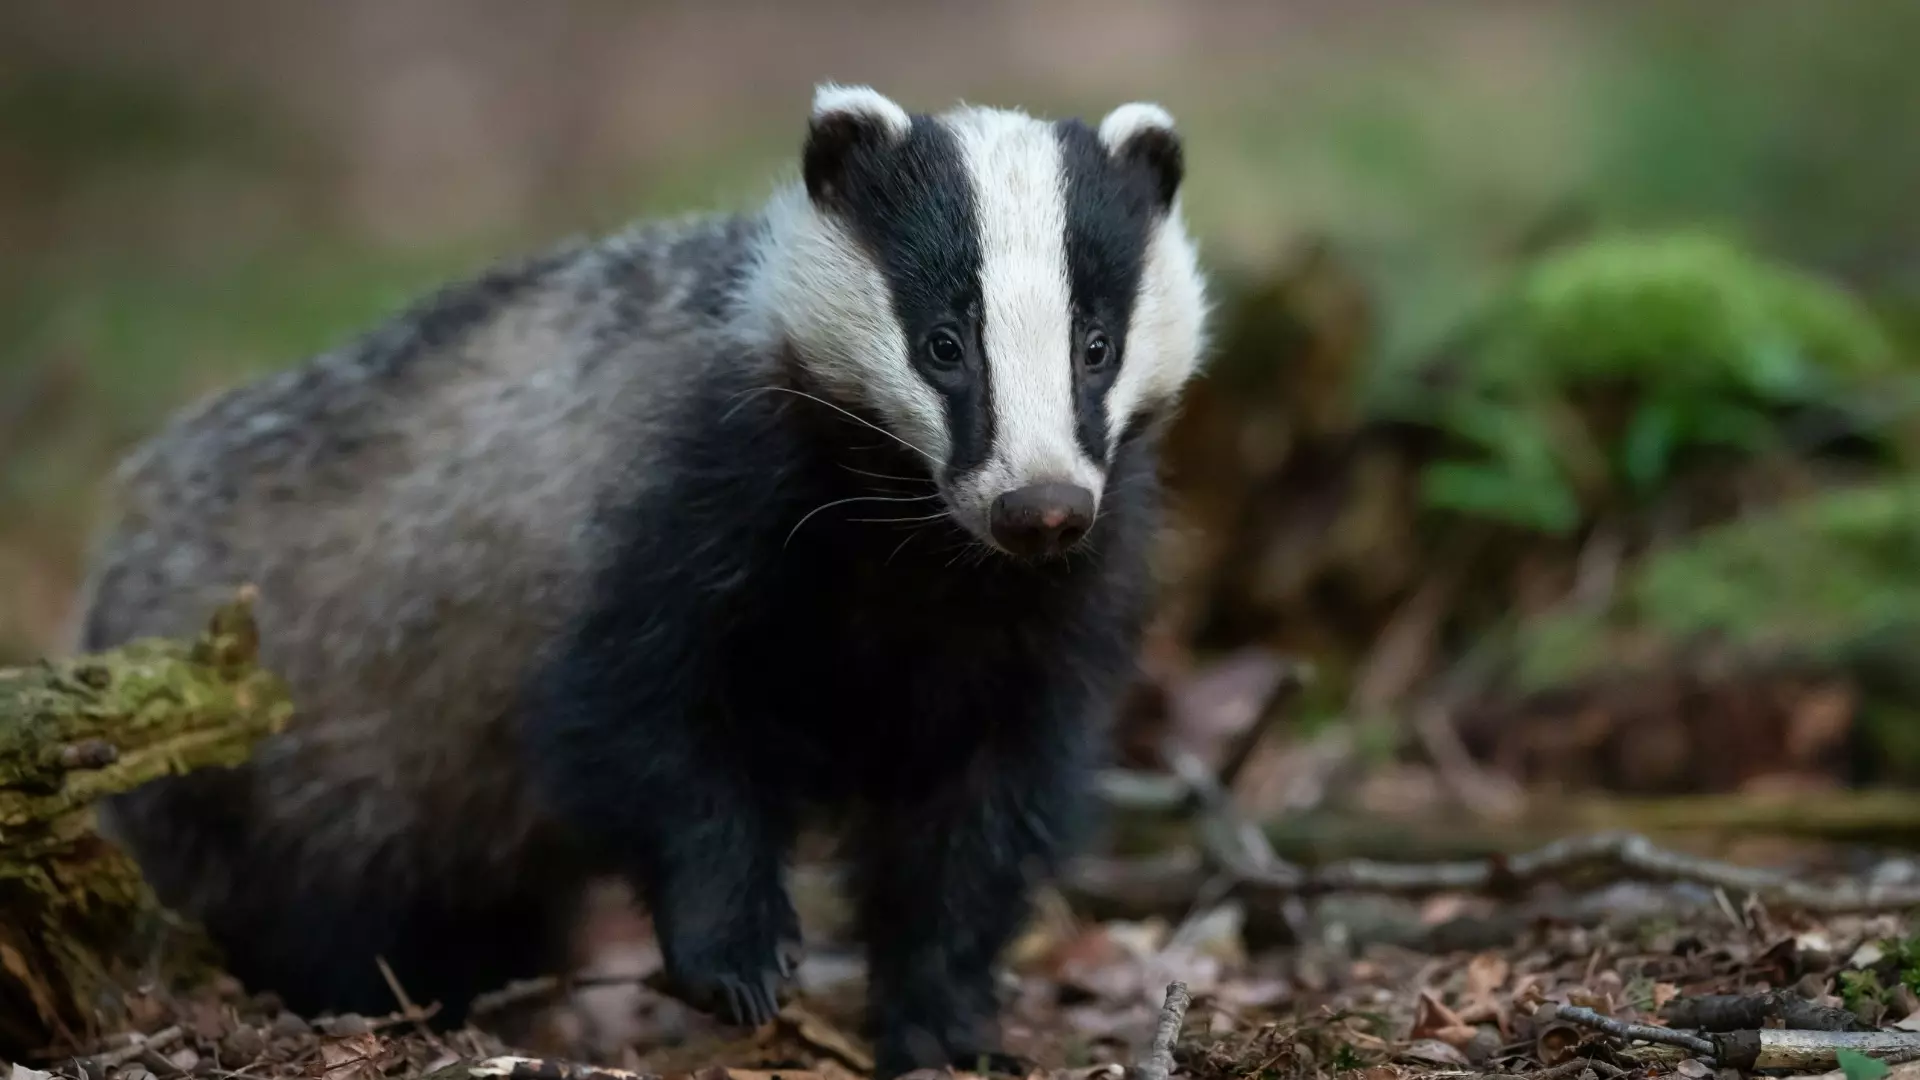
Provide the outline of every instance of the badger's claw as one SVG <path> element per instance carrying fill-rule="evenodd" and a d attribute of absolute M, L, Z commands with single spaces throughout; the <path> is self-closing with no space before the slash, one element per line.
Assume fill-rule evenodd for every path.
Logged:
<path fill-rule="evenodd" d="M 660 989 L 695 1009 L 737 1026 L 757 1028 L 771 1021 L 778 1015 L 781 976 L 772 970 L 763 970 L 756 976 L 744 976 L 726 973 L 708 975 L 670 976 L 661 981 Z"/>

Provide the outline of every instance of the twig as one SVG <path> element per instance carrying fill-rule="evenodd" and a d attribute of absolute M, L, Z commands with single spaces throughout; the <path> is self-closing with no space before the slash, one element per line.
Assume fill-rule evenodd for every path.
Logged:
<path fill-rule="evenodd" d="M 1261 741 L 1286 712 L 1286 706 L 1312 681 L 1313 669 L 1305 663 L 1289 661 L 1265 698 L 1253 721 L 1230 744 L 1216 775 L 1219 786 L 1229 792 L 1233 789 Z"/>
<path fill-rule="evenodd" d="M 500 989 L 476 996 L 469 1008 L 469 1014 L 476 1016 L 494 1013 L 542 999 L 581 989 L 608 986 L 640 986 L 653 989 L 648 980 L 655 975 L 646 973 L 577 975 L 565 978 L 549 975 L 514 982 Z"/>
<path fill-rule="evenodd" d="M 94 1055 L 88 1061 L 102 1071 L 127 1063 L 151 1050 L 162 1049 L 181 1039 L 185 1033 L 182 1027 L 174 1025 L 162 1029 L 146 1037 L 134 1036 L 134 1040 L 126 1046 Z"/>
<path fill-rule="evenodd" d="M 1769 1019 L 1777 1019 L 1788 1029 L 1837 1031 L 1864 1030 L 1868 1028 L 1849 1010 L 1810 1001 L 1791 991 L 1772 991 L 1754 994 L 1706 995 L 1676 998 L 1663 1008 L 1660 1015 L 1670 1026 L 1712 1032 L 1724 1032 L 1763 1028 Z"/>
<path fill-rule="evenodd" d="M 1572 1080 L 1592 1066 L 1592 1061 L 1587 1057 L 1575 1056 L 1565 1061 L 1553 1066 L 1511 1076 L 1509 1080 Z M 1489 1077 L 1498 1076 L 1502 1074 L 1484 1074 Z"/>
<path fill-rule="evenodd" d="M 1508 778 L 1484 768 L 1474 761 L 1454 725 L 1450 710 L 1443 704 L 1431 703 L 1416 710 L 1411 722 L 1412 729 L 1444 783 L 1459 803 L 1477 817 L 1500 820 L 1510 819 L 1519 813 L 1524 801 L 1517 786 Z"/>
<path fill-rule="evenodd" d="M 1741 866 L 1663 849 L 1637 834 L 1611 832 L 1563 839 L 1519 855 L 1460 861 L 1400 864 L 1358 858 L 1310 869 L 1257 854 L 1265 844 L 1256 845 L 1250 858 L 1246 839 L 1250 826 L 1201 832 L 1209 857 L 1253 888 L 1293 895 L 1348 891 L 1415 895 L 1457 891 L 1512 895 L 1538 884 L 1567 878 L 1588 870 L 1610 871 L 1614 877 L 1689 882 L 1751 896 L 1768 905 L 1826 914 L 1878 912 L 1920 906 L 1920 888 L 1907 885 L 1870 885 L 1851 879 L 1827 885 L 1814 884 L 1772 871 Z M 1208 813 L 1219 817 L 1232 812 L 1223 803 L 1203 801 Z M 1221 833 L 1241 838 L 1233 847 L 1223 846 L 1216 838 Z"/>
<path fill-rule="evenodd" d="M 432 1003 L 425 1011 L 411 999 L 384 956 L 376 955 L 376 963 L 385 981 L 399 1004 L 401 1014 L 413 1022 L 417 1030 L 432 1048 L 445 1054 L 446 1048 L 425 1021 L 441 1007 L 439 1002 Z"/>
<path fill-rule="evenodd" d="M 1185 982 L 1175 981 L 1168 985 L 1164 1002 L 1148 1056 L 1133 1072 L 1132 1080 L 1167 1080 L 1174 1068 L 1173 1047 L 1178 1038 L 1191 998 Z"/>
<path fill-rule="evenodd" d="M 527 1003 L 559 995 L 567 988 L 561 979 L 553 976 L 540 976 L 533 978 L 514 982 L 502 988 L 476 996 L 469 1006 L 469 1014 L 476 1017 L 502 1011 Z"/>
<path fill-rule="evenodd" d="M 500 1056 L 484 1060 L 466 1069 L 468 1075 L 476 1080 L 483 1078 L 500 1078 L 504 1080 L 652 1080 L 652 1074 L 638 1073 L 630 1070 L 592 1065 L 561 1060 L 513 1056 Z"/>
<path fill-rule="evenodd" d="M 1782 1069 L 1800 1071 L 1819 1068 L 1828 1069 L 1838 1066 L 1838 1051 L 1845 1050 L 1884 1060 L 1895 1057 L 1902 1061 L 1920 1050 L 1920 1033 L 1899 1030 L 1851 1032 L 1798 1030 L 1766 1028 L 1727 1034 L 1716 1039 L 1720 1064 L 1744 1071 Z"/>
<path fill-rule="evenodd" d="M 1548 1004 L 1540 1009 L 1543 1019 L 1558 1019 L 1605 1032 L 1618 1038 L 1676 1046 L 1707 1058 L 1713 1058 L 1719 1049 L 1713 1041 L 1699 1036 L 1666 1028 L 1647 1025 L 1626 1023 L 1600 1014 L 1589 1008 L 1577 1006 Z"/>
<path fill-rule="evenodd" d="M 1882 1080 L 1920 1080 L 1920 1065 L 1916 1065 L 1917 1056 L 1920 1052 L 1897 1052 L 1877 1056 L 1877 1060 L 1892 1067 Z M 1803 1075 L 1796 1080 L 1847 1080 L 1845 1071 L 1836 1069 L 1830 1072 Z"/>

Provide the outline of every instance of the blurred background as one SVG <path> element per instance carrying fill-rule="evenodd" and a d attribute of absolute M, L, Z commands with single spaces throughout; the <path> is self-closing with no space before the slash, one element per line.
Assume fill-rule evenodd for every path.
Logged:
<path fill-rule="evenodd" d="M 1180 515 L 1165 550 L 1169 600 L 1127 732 L 1135 763 L 1151 765 L 1167 736 L 1218 762 L 1260 718 L 1279 714 L 1240 794 L 1263 809 L 1399 816 L 1396 845 L 1443 805 L 1512 832 L 1521 791 L 1564 801 L 1567 819 L 1534 813 L 1529 828 L 1590 819 L 1573 796 L 1610 791 L 1623 821 L 1808 829 L 1883 839 L 1920 826 L 1920 812 L 1840 794 L 1899 787 L 1920 772 L 1920 487 L 1912 473 L 1920 305 L 1918 5 L 1877 3 L 1606 4 L 1246 2 L 718 3 L 287 0 L 13 0 L 0 7 L 0 663 L 57 651 L 111 463 L 184 402 L 343 340 L 450 274 L 637 215 L 747 206 L 792 165 L 812 84 L 869 81 L 921 110 L 963 99 L 1096 116 L 1125 99 L 1158 99 L 1180 119 L 1189 152 L 1188 208 L 1221 295 L 1218 354 L 1168 454 Z M 1288 851 L 1373 842 L 1324 828 Z"/>

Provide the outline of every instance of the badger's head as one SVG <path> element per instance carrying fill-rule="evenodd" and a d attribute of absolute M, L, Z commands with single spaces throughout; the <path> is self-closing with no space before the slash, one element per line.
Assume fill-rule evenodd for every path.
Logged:
<path fill-rule="evenodd" d="M 814 390 L 876 418 L 900 441 L 920 451 L 952 517 L 980 541 L 1020 556 L 1069 550 L 1092 528 L 1122 435 L 1170 410 L 1198 362 L 1205 302 L 1203 282 L 1178 208 L 1184 155 L 1170 116 L 1158 106 L 1138 102 L 1114 108 L 1096 127 L 1077 120 L 1047 121 L 1014 111 L 963 106 L 938 115 L 915 115 L 869 88 L 826 85 L 817 90 L 803 156 L 803 180 L 773 200 L 754 296 Z"/>

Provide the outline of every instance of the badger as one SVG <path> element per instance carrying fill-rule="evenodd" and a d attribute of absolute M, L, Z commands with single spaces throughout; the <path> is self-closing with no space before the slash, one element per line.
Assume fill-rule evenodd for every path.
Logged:
<path fill-rule="evenodd" d="M 103 818 L 168 906 L 203 925 L 240 981 L 306 1013 L 391 1010 L 393 980 L 459 1024 L 473 995 L 565 963 L 569 925 L 588 881 L 624 877 L 653 920 L 670 985 L 732 1024 L 759 1025 L 775 1015 L 799 954 L 799 924 L 782 879 L 802 824 L 824 820 L 845 838 L 878 1072 L 1005 1058 L 998 1029 L 996 965 L 1041 884 L 1087 835 L 1090 780 L 1153 602 L 1152 550 L 1161 503 L 1156 445 L 1203 359 L 1208 291 L 1181 210 L 1183 143 L 1167 110 L 1146 101 L 1120 105 L 1094 124 L 966 103 L 914 114 L 870 86 L 816 85 L 798 169 L 753 210 L 649 219 L 474 271 L 339 347 L 186 408 L 121 464 L 77 612 L 81 649 L 189 632 L 239 586 L 255 589 L 261 661 L 290 685 L 297 715 L 239 767 L 175 774 L 114 800 Z"/>

